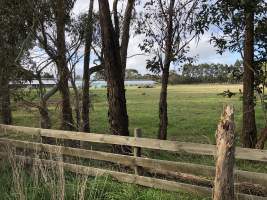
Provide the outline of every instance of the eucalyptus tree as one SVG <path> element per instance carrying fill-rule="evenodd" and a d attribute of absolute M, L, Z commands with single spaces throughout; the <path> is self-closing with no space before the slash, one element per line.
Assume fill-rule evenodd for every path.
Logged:
<path fill-rule="evenodd" d="M 113 25 L 108 0 L 99 0 L 99 9 L 100 21 L 104 60 L 105 72 L 105 77 L 107 81 L 107 87 L 108 109 L 108 113 L 110 128 L 111 133 L 115 135 L 120 135 L 129 136 L 129 130 L 128 128 L 129 124 L 127 110 L 125 92 L 124 79 L 119 40 L 118 36 Z M 129 151 L 129 147 L 117 147 L 116 145 L 115 150 L 121 153 L 125 153 Z"/>
<path fill-rule="evenodd" d="M 131 14 L 133 7 L 134 0 L 127 0 L 127 6 L 125 16 L 123 24 L 122 34 L 121 38 L 126 38 L 122 39 L 126 44 L 122 46 L 120 45 L 118 33 L 118 25 L 116 21 L 113 27 L 109 4 L 108 0 L 99 0 L 99 10 L 101 30 L 103 48 L 104 58 L 105 71 L 105 75 L 107 82 L 107 92 L 109 108 L 108 114 L 111 133 L 117 135 L 122 135 L 129 136 L 128 123 L 128 116 L 127 111 L 125 94 L 124 77 L 124 71 L 123 60 L 127 54 L 127 48 L 129 40 L 129 29 L 131 18 Z M 130 4 L 133 6 L 128 6 Z"/>
<path fill-rule="evenodd" d="M 84 56 L 83 83 L 82 112 L 82 130 L 85 132 L 89 132 L 90 130 L 89 111 L 90 99 L 89 92 L 90 76 L 89 72 L 90 56 L 92 40 L 93 30 L 93 10 L 94 0 L 90 0 L 89 8 L 88 13 L 88 19 L 86 24 L 85 43 Z"/>
<path fill-rule="evenodd" d="M 1 0 L 0 3 L 1 4 L 0 11 L 0 49 L 0 66 L 1 64 L 0 73 L 0 102 L 1 106 L 0 110 L 2 122 L 6 124 L 11 124 L 12 122 L 11 106 L 10 93 L 10 82 L 12 81 L 14 82 L 26 77 L 30 74 L 22 68 L 21 63 L 25 54 L 32 44 L 31 36 L 28 30 L 30 27 L 34 27 L 34 22 L 32 21 L 31 14 L 24 6 L 27 1 L 21 0 Z"/>
<path fill-rule="evenodd" d="M 113 15 L 114 27 L 116 35 L 120 42 L 120 51 L 121 59 L 123 74 L 123 78 L 125 78 L 125 72 L 127 61 L 127 57 L 128 47 L 130 36 L 130 29 L 131 21 L 133 17 L 133 12 L 136 1 L 134 0 L 128 0 L 127 3 L 123 16 L 122 12 L 120 16 L 118 10 L 118 4 L 119 0 L 114 0 L 113 3 Z"/>
<path fill-rule="evenodd" d="M 42 10 L 46 11 L 45 8 L 52 9 L 52 5 L 43 4 L 35 1 L 36 4 L 31 4 L 34 16 L 38 22 L 36 23 L 37 29 L 34 33 L 32 30 L 34 38 L 36 41 L 36 46 L 32 49 L 27 57 L 28 63 L 24 66 L 28 71 L 32 72 L 33 78 L 39 82 L 38 87 L 34 89 L 37 92 L 31 92 L 39 95 L 32 95 L 24 94 L 23 90 L 16 96 L 16 100 L 21 102 L 25 106 L 37 108 L 39 110 L 40 118 L 40 126 L 47 129 L 51 128 L 52 122 L 50 118 L 50 114 L 48 105 L 48 101 L 59 89 L 59 76 L 57 76 L 55 82 L 55 86 L 49 89 L 44 86 L 43 79 L 43 75 L 49 71 L 55 74 L 58 72 L 57 67 L 56 53 L 57 51 L 55 43 L 52 42 L 56 40 L 56 31 L 55 27 L 53 27 L 52 15 L 49 15 L 49 11 L 44 13 L 48 15 L 45 22 L 39 16 Z M 70 19 L 67 25 L 67 36 L 71 38 L 66 43 L 66 51 L 67 65 L 69 73 L 69 79 L 74 91 L 74 107 L 76 119 L 72 124 L 73 128 L 78 129 L 80 122 L 79 98 L 79 94 L 77 94 L 77 88 L 73 77 L 75 70 L 76 65 L 80 60 L 83 55 L 79 55 L 78 50 L 82 41 L 84 29 L 83 24 L 83 16 L 75 16 Z M 49 41 L 43 41 L 44 36 L 48 36 Z M 46 44 L 46 48 L 51 50 L 51 52 L 47 51 L 42 44 Z M 46 28 L 46 23 L 50 22 L 52 25 L 47 27 Z M 38 11 L 37 7 L 45 7 L 39 11 Z M 43 25 L 43 32 L 41 32 L 40 29 Z"/>
<path fill-rule="evenodd" d="M 40 117 L 40 126 L 41 128 L 50 129 L 52 126 L 52 122 L 50 116 L 48 107 L 47 103 L 50 98 L 58 91 L 58 86 L 57 84 L 50 89 L 47 89 L 43 81 L 43 75 L 51 75 L 48 73 L 49 67 L 51 70 L 52 66 L 51 68 L 52 61 L 46 59 L 42 60 L 41 57 L 34 55 L 32 49 L 29 54 L 25 57 L 25 62 L 23 66 L 30 74 L 31 72 L 32 79 L 33 79 L 37 80 L 39 84 L 36 88 L 28 88 L 26 91 L 23 87 L 17 89 L 15 94 L 13 95 L 14 97 L 14 101 L 20 103 L 25 106 L 35 108 L 39 111 Z M 38 58 L 39 62 L 34 61 L 31 57 Z"/>
<path fill-rule="evenodd" d="M 68 85 L 68 81 L 70 80 L 71 72 L 68 64 L 78 50 L 80 46 L 82 41 L 81 36 L 83 34 L 72 34 L 76 31 L 80 31 L 72 28 L 73 25 L 71 15 L 75 0 L 59 0 L 53 1 L 37 0 L 39 1 L 28 0 L 28 7 L 33 13 L 36 20 L 37 26 L 37 30 L 33 31 L 37 44 L 37 46 L 47 54 L 52 62 L 55 64 L 57 70 L 58 84 L 58 89 L 61 95 L 61 108 L 62 106 L 61 115 L 62 116 L 61 123 L 61 129 L 68 130 L 74 130 L 75 128 L 72 112 L 70 97 L 70 91 Z"/>
<path fill-rule="evenodd" d="M 243 117 L 242 140 L 243 147 L 254 148 L 257 141 L 257 132 L 255 116 L 255 101 L 254 103 L 255 77 L 256 67 L 255 62 L 258 58 L 256 57 L 260 54 L 261 48 L 260 41 L 255 40 L 257 25 L 266 20 L 267 4 L 266 0 L 258 0 L 254 1 L 246 0 L 220 0 L 213 3 L 210 10 L 211 16 L 211 21 L 223 34 L 215 35 L 212 38 L 220 53 L 221 53 L 227 49 L 231 51 L 238 52 L 241 54 L 244 63 L 243 84 Z"/>
<path fill-rule="evenodd" d="M 190 58 L 186 55 L 189 50 L 189 44 L 207 29 L 208 29 L 206 22 L 208 14 L 205 10 L 207 6 L 205 0 L 186 0 L 182 1 L 174 0 L 149 0 L 144 5 L 144 10 L 140 17 L 141 19 L 138 24 L 137 33 L 145 35 L 145 38 L 140 45 L 140 49 L 145 52 L 153 55 L 152 58 L 147 60 L 147 68 L 153 72 L 162 73 L 161 80 L 161 88 L 159 106 L 159 122 L 158 139 L 166 139 L 167 137 L 168 116 L 167 111 L 167 91 L 170 67 L 172 63 L 178 63 Z"/>

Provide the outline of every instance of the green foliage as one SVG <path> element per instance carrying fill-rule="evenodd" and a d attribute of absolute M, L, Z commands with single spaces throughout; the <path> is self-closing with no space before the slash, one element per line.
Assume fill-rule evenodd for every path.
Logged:
<path fill-rule="evenodd" d="M 13 94 L 13 98 L 14 102 L 17 102 L 25 100 L 31 102 L 38 99 L 39 95 L 39 92 L 37 90 L 29 88 L 26 89 L 24 88 L 20 89 L 17 89 L 16 93 Z"/>
<path fill-rule="evenodd" d="M 140 74 L 139 73 L 136 69 L 126 69 L 125 72 L 125 79 L 128 80 L 136 80 L 142 78 L 142 75 Z"/>
<path fill-rule="evenodd" d="M 179 73 L 178 73 L 174 70 L 170 71 L 169 78 L 169 82 L 170 84 L 193 83 L 237 83 L 241 81 L 242 73 L 243 73 L 243 69 L 242 65 L 240 61 L 237 61 L 234 65 L 218 64 L 210 63 L 212 64 L 203 63 L 205 64 L 186 64 L 182 66 L 180 75 Z"/>
<path fill-rule="evenodd" d="M 193 58 L 187 54 L 189 51 L 189 44 L 193 39 L 197 39 L 203 32 L 208 30 L 208 12 L 207 8 L 208 2 L 205 0 L 201 0 L 169 1 L 162 1 L 148 0 L 144 5 L 135 29 L 137 34 L 143 34 L 145 37 L 139 45 L 139 47 L 142 51 L 151 55 L 150 59 L 147 59 L 147 63 L 146 68 L 152 72 L 157 74 L 163 71 L 164 68 L 171 63 L 179 63 L 187 61 L 192 62 Z"/>
<path fill-rule="evenodd" d="M 238 52 L 242 54 L 244 42 L 245 18 L 245 12 L 250 12 L 254 13 L 255 17 L 254 28 L 255 32 L 254 49 L 255 60 L 258 60 L 260 56 L 260 58 L 266 58 L 266 26 L 267 2 L 264 0 L 254 0 L 256 1 L 244 0 L 241 1 L 237 0 L 234 1 L 230 0 L 220 0 L 210 4 L 209 8 L 210 12 L 210 17 L 209 22 L 217 27 L 216 29 L 216 33 L 221 32 L 218 34 L 214 34 L 211 39 L 218 48 L 218 51 L 221 55 L 224 51 L 229 50 L 233 52 Z"/>

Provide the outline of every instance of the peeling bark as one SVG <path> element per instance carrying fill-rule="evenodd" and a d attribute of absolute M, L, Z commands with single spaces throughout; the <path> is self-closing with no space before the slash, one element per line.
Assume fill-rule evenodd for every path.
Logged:
<path fill-rule="evenodd" d="M 216 133 L 216 171 L 214 183 L 213 194 L 213 200 L 234 200 L 234 174 L 235 152 L 235 133 L 234 114 L 234 110 L 232 106 L 225 106 L 222 116 L 217 128 Z"/>

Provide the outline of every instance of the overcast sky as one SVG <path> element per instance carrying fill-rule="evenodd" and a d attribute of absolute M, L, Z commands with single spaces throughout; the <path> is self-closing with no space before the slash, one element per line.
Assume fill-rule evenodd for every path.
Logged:
<path fill-rule="evenodd" d="M 210 37 L 210 33 L 205 33 L 202 37 L 201 35 L 200 41 L 197 43 L 194 41 L 191 42 L 190 47 L 190 55 L 193 56 L 197 56 L 198 58 L 196 62 L 197 63 L 215 63 L 232 64 L 241 57 L 237 54 L 235 54 L 227 52 L 222 55 L 220 55 L 216 53 L 216 49 L 211 45 L 209 41 Z M 143 74 L 148 72 L 145 67 L 146 65 L 146 56 L 136 56 L 129 59 L 128 58 L 127 64 L 127 68 L 132 68 L 136 69 L 141 73 Z M 131 37 L 129 44 L 128 52 L 128 56 L 134 55 L 135 54 L 142 53 L 138 47 L 139 42 L 140 44 L 141 38 L 139 37 Z M 74 8 L 74 14 L 78 14 L 82 12 L 87 12 L 89 5 L 89 0 L 77 0 L 77 1 Z M 77 71 L 80 74 L 82 74 L 82 64 L 83 62 L 81 61 L 78 66 Z M 95 0 L 95 9 L 98 9 L 98 0 Z M 179 66 L 171 66 L 175 69 L 179 68 L 177 67 Z M 108 1 L 112 2 L 112 0 Z"/>

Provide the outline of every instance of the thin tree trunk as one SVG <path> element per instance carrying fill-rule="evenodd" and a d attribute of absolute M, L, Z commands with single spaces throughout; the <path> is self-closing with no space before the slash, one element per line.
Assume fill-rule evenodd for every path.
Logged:
<path fill-rule="evenodd" d="M 1 108 L 2 122 L 5 124 L 12 124 L 12 114 L 11 110 L 10 93 L 8 81 L 4 81 L 6 82 L 0 87 L 2 88 L 1 93 Z"/>
<path fill-rule="evenodd" d="M 107 80 L 108 92 L 108 96 L 109 112 L 108 112 L 110 127 L 112 134 L 117 135 L 122 135 L 127 136 L 129 135 L 128 124 L 128 118 L 126 104 L 125 92 L 124 81 L 122 73 L 122 67 L 120 53 L 119 42 L 116 36 L 115 31 L 112 24 L 108 0 L 100 0 L 99 3 L 100 16 L 101 26 L 101 30 L 103 38 L 104 50 L 104 55 L 105 71 Z"/>
<path fill-rule="evenodd" d="M 119 41 L 120 38 L 120 31 L 119 18 L 117 10 L 118 0 L 114 0 L 113 3 L 113 17 L 115 30 L 116 36 Z"/>
<path fill-rule="evenodd" d="M 258 139 L 257 143 L 255 147 L 257 149 L 264 149 L 265 143 L 267 139 L 267 127 L 265 127 L 261 132 L 261 133 Z"/>
<path fill-rule="evenodd" d="M 40 124 L 41 128 L 47 129 L 51 129 L 52 127 L 51 119 L 50 118 L 49 114 L 49 110 L 48 110 L 46 101 L 41 101 L 41 104 L 39 108 L 37 109 L 39 109 L 40 117 Z M 55 138 L 43 137 L 41 137 L 41 139 L 42 143 L 49 144 L 56 144 L 56 142 Z"/>
<path fill-rule="evenodd" d="M 83 81 L 83 85 L 82 104 L 82 131 L 86 132 L 90 132 L 90 125 L 89 114 L 90 98 L 89 91 L 90 77 L 89 70 L 90 56 L 90 52 L 92 40 L 93 26 L 92 18 L 93 14 L 93 8 L 94 0 L 90 0 L 90 2 L 88 14 L 88 18 L 86 34 L 85 46 L 84 53 L 84 64 Z"/>
<path fill-rule="evenodd" d="M 7 66 L 4 65 L 4 61 L 3 63 L 1 63 L 5 66 L 1 69 L 0 74 L 0 104 L 1 123 L 7 124 L 11 124 L 12 122 L 12 117 L 11 106 L 10 97 L 9 78 L 9 74 Z"/>
<path fill-rule="evenodd" d="M 51 96 L 52 97 L 58 90 L 58 85 L 56 85 L 46 93 L 44 94 L 42 94 L 40 105 L 39 112 L 40 112 L 41 120 L 41 127 L 46 129 L 50 129 L 52 126 L 51 120 L 49 114 L 49 110 L 47 106 L 47 102 Z M 40 77 L 39 82 L 40 87 L 42 87 L 42 82 Z M 39 89 L 43 92 L 42 88 Z"/>
<path fill-rule="evenodd" d="M 40 122 L 41 128 L 47 129 L 51 129 L 51 120 L 49 115 L 49 111 L 47 107 L 47 104 L 44 100 L 43 102 L 42 100 L 41 105 L 39 109 L 40 117 Z"/>
<path fill-rule="evenodd" d="M 74 108 L 76 116 L 76 129 L 79 130 L 80 130 L 81 126 L 81 120 L 80 105 L 80 97 L 79 92 L 74 79 L 75 78 L 71 77 L 71 82 L 74 93 L 74 97 L 75 101 L 74 106 L 75 104 L 75 108 Z"/>
<path fill-rule="evenodd" d="M 158 139 L 165 140 L 167 139 L 167 131 L 168 121 L 167 104 L 167 92 L 169 73 L 169 69 L 164 69 L 162 73 L 162 79 L 160 96 L 159 107 L 159 120 L 160 120 L 159 124 Z"/>
<path fill-rule="evenodd" d="M 67 66 L 66 55 L 65 33 L 65 1 L 63 0 L 57 0 L 56 5 L 56 18 L 57 40 L 57 48 L 58 52 L 57 59 L 57 66 L 59 74 L 59 90 L 61 94 L 62 100 L 62 116 L 61 129 L 66 130 L 74 130 L 73 121 L 72 110 L 70 100 L 70 93 L 68 85 L 69 75 L 70 77 L 69 71 Z"/>
<path fill-rule="evenodd" d="M 245 21 L 246 25 L 245 32 L 244 55 L 244 64 L 243 87 L 243 122 L 242 139 L 243 147 L 250 148 L 255 148 L 257 140 L 257 132 L 255 119 L 254 100 L 254 67 L 253 63 L 254 57 L 254 13 L 247 8 L 245 11 Z"/>
<path fill-rule="evenodd" d="M 135 2 L 135 0 L 128 0 L 124 16 L 124 19 L 122 29 L 121 48 L 120 46 L 121 59 L 123 71 L 123 78 L 125 78 L 125 74 L 127 59 L 127 53 L 129 41 L 130 34 L 130 26 L 132 15 L 133 10 Z"/>
<path fill-rule="evenodd" d="M 235 133 L 234 114 L 234 110 L 232 106 L 226 106 L 224 110 L 220 121 L 217 128 L 216 135 L 216 150 L 217 150 L 216 154 L 217 158 L 216 165 L 216 171 L 214 183 L 213 200 L 234 200 L 234 174 L 235 152 Z"/>
<path fill-rule="evenodd" d="M 172 48 L 173 22 L 173 10 L 175 1 L 173 0 L 174 1 L 170 1 L 170 3 L 168 11 L 168 19 L 166 19 L 167 27 L 167 35 L 165 43 L 166 44 L 165 49 L 165 55 L 164 64 L 162 67 L 162 83 L 160 96 L 159 107 L 159 121 L 158 139 L 166 140 L 167 138 L 168 115 L 167 110 L 168 110 L 167 105 L 167 91 L 169 75 L 169 70 L 172 57 Z"/>

